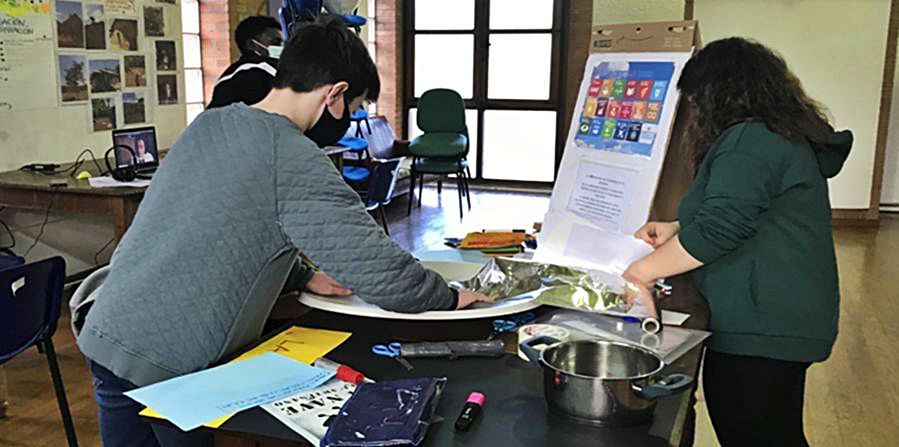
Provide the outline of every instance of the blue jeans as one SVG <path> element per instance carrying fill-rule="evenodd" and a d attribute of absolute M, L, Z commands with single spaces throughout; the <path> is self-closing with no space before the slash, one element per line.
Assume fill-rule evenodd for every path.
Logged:
<path fill-rule="evenodd" d="M 137 387 L 133 384 L 116 376 L 109 370 L 91 361 L 90 369 L 93 376 L 94 398 L 98 406 L 100 431 L 103 447 L 212 447 L 214 443 L 212 434 L 193 432 L 184 432 L 176 428 L 165 427 L 160 424 L 150 424 L 141 420 L 138 414 L 144 406 L 122 394 Z"/>

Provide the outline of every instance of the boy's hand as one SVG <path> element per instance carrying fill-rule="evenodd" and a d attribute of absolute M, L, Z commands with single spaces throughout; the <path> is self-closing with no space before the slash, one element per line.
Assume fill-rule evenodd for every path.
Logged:
<path fill-rule="evenodd" d="M 465 308 L 478 301 L 483 302 L 491 302 L 490 298 L 483 294 L 465 289 L 459 290 L 457 310 Z"/>
<path fill-rule="evenodd" d="M 344 297 L 350 296 L 353 292 L 350 289 L 346 288 L 327 275 L 321 272 L 316 272 L 306 285 L 306 290 L 321 296 Z"/>

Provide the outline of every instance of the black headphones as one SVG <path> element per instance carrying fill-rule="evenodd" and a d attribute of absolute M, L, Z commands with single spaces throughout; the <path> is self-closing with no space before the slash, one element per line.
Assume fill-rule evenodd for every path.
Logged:
<path fill-rule="evenodd" d="M 129 182 L 133 181 L 137 178 L 136 165 L 137 155 L 133 148 L 129 146 L 121 144 L 116 144 L 109 148 L 104 155 L 104 160 L 107 170 L 114 180 L 125 182 Z M 109 162 L 109 155 L 119 148 L 126 149 L 132 156 L 132 162 L 126 166 L 120 167 L 116 166 L 116 167 L 111 166 Z"/>

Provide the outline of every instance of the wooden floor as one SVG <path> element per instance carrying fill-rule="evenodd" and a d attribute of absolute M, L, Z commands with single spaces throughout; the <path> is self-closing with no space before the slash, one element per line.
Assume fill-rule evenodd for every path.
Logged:
<path fill-rule="evenodd" d="M 899 217 L 885 216 L 879 229 L 841 228 L 835 231 L 842 295 L 840 334 L 830 361 L 811 367 L 807 382 L 806 431 L 812 446 L 899 446 L 899 323 L 899 293 L 892 283 L 899 275 Z M 435 189 L 426 189 L 422 207 L 406 217 L 406 202 L 402 198 L 389 207 L 390 233 L 400 245 L 409 250 L 440 248 L 445 236 L 462 236 L 466 231 L 487 228 L 529 228 L 533 222 L 540 221 L 548 206 L 548 195 L 473 192 L 473 209 L 463 220 L 459 219 L 456 191 L 450 184 L 439 199 Z M 9 383 L 10 405 L 8 418 L 0 420 L 0 447 L 65 446 L 65 441 L 45 360 L 33 349 L 5 364 Z M 83 358 L 78 351 L 66 320 L 61 322 L 55 341 L 81 446 L 99 446 L 95 406 L 91 397 L 91 381 Z M 700 395 L 696 446 L 717 446 Z"/>

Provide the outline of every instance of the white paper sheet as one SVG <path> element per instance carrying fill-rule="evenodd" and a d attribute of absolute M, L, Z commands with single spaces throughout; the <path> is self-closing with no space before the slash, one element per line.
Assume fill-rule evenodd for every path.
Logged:
<path fill-rule="evenodd" d="M 335 378 L 322 386 L 302 393 L 261 406 L 266 411 L 312 444 L 319 445 L 321 439 L 327 431 L 326 423 L 330 417 L 337 415 L 341 407 L 353 393 L 356 387 L 354 384 L 341 381 Z"/>
<path fill-rule="evenodd" d="M 578 167 L 577 178 L 568 203 L 568 210 L 583 217 L 587 218 L 599 226 L 616 232 L 621 229 L 622 219 L 626 215 L 633 185 L 637 176 L 637 171 L 605 164 L 582 161 Z"/>
<path fill-rule="evenodd" d="M 122 182 L 114 179 L 108 176 L 103 176 L 101 177 L 91 177 L 89 180 L 91 187 L 96 188 L 130 187 L 144 187 L 149 186 L 151 180 L 147 179 L 140 179 L 129 182 Z"/>

